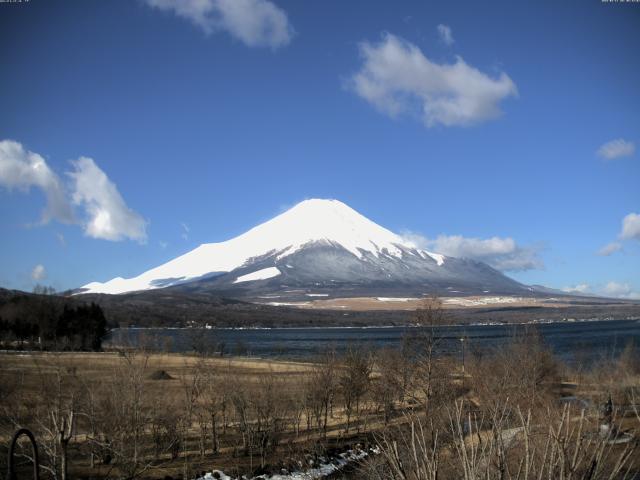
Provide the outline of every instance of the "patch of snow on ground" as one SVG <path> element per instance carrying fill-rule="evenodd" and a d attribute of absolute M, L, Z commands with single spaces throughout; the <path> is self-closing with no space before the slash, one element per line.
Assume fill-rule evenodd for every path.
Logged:
<path fill-rule="evenodd" d="M 330 295 L 328 294 L 311 294 L 309 293 L 305 295 L 309 297 L 327 297 Z"/>
<path fill-rule="evenodd" d="M 267 305 L 274 306 L 295 306 L 310 305 L 310 302 L 268 302 Z"/>
<path fill-rule="evenodd" d="M 475 297 L 463 298 L 459 297 L 453 298 L 446 298 L 442 300 L 446 304 L 468 306 L 478 306 L 494 304 L 505 304 L 521 302 L 528 300 L 522 297 L 512 297 L 506 296 L 502 297 L 498 296 L 487 296 L 485 297 Z"/>
<path fill-rule="evenodd" d="M 223 480 L 234 480 L 230 477 L 225 474 L 221 471 L 217 470 L 214 470 L 214 471 L 206 473 L 204 477 L 201 477 L 197 480 L 212 480 L 216 479 Z"/>
<path fill-rule="evenodd" d="M 261 280 L 275 277 L 281 274 L 280 270 L 276 267 L 268 267 L 239 277 L 232 283 L 239 283 L 243 282 Z"/>
<path fill-rule="evenodd" d="M 375 448 L 368 451 L 358 449 L 352 450 L 339 454 L 336 458 L 330 459 L 324 457 L 320 457 L 321 463 L 316 467 L 304 471 L 270 475 L 266 474 L 251 478 L 250 480 L 309 480 L 320 479 L 328 477 L 339 471 L 349 464 L 357 462 L 372 454 L 379 454 L 379 449 Z M 206 473 L 204 477 L 200 477 L 195 480 L 213 480 L 217 478 L 224 480 L 235 480 L 220 471 L 216 470 L 212 472 Z"/>
<path fill-rule="evenodd" d="M 376 300 L 382 302 L 407 302 L 412 301 L 419 300 L 418 298 L 414 298 L 408 297 L 409 298 L 395 297 L 376 297 Z"/>

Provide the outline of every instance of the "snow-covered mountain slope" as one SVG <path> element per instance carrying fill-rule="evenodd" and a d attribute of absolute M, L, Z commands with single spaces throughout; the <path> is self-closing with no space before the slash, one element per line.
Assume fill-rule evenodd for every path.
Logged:
<path fill-rule="evenodd" d="M 482 263 L 448 257 L 417 248 L 413 243 L 371 221 L 340 201 L 313 199 L 301 202 L 289 210 L 235 238 L 224 242 L 205 244 L 160 266 L 129 279 L 117 278 L 104 283 L 94 282 L 79 289 L 79 293 L 104 293 L 113 294 L 169 287 L 203 291 L 221 291 L 228 295 L 249 296 L 283 291 L 288 292 L 308 288 L 323 288 L 338 295 L 340 290 L 360 293 L 373 287 L 377 293 L 399 288 L 410 291 L 465 289 L 476 291 L 482 288 L 489 288 L 493 291 L 519 291 L 524 287 Z"/>

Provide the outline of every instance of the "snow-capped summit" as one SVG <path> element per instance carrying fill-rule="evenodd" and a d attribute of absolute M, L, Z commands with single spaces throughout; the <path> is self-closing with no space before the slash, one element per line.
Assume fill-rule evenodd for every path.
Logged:
<path fill-rule="evenodd" d="M 460 260 L 419 249 L 411 242 L 373 222 L 338 200 L 310 199 L 299 203 L 287 211 L 233 239 L 224 242 L 203 244 L 191 251 L 164 264 L 131 279 L 115 278 L 105 283 L 93 282 L 82 287 L 80 293 L 106 293 L 113 294 L 197 283 L 201 288 L 229 290 L 242 289 L 276 291 L 283 288 L 319 287 L 340 284 L 424 284 L 436 280 L 456 284 L 456 278 L 463 274 L 460 270 Z M 486 265 L 473 262 L 474 268 L 500 277 L 516 284 Z"/>
<path fill-rule="evenodd" d="M 366 251 L 377 257 L 384 253 L 398 257 L 402 257 L 402 247 L 414 249 L 415 245 L 404 240 L 399 236 L 373 222 L 338 200 L 310 199 L 299 203 L 284 213 L 265 223 L 230 241 L 243 250 L 257 252 L 279 251 L 278 257 L 282 258 L 295 252 L 311 242 L 325 241 L 342 247 L 360 259 Z M 424 252 L 439 262 L 443 261 L 443 256 Z"/>

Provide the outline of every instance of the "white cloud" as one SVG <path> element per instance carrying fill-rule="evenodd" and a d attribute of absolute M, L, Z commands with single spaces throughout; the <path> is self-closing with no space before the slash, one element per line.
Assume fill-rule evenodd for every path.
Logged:
<path fill-rule="evenodd" d="M 42 214 L 42 223 L 46 223 L 53 219 L 66 223 L 71 223 L 74 219 L 72 208 L 66 196 L 63 185 L 58 176 L 51 170 L 42 156 L 36 153 L 26 150 L 21 143 L 10 140 L 1 140 L 0 145 L 0 185 L 10 190 L 17 189 L 26 192 L 32 187 L 39 188 L 46 196 L 47 204 Z"/>
<path fill-rule="evenodd" d="M 613 281 L 609 281 L 608 283 L 594 287 L 586 283 L 576 285 L 562 288 L 562 290 L 568 293 L 579 294 L 595 295 L 603 297 L 626 299 L 640 299 L 640 292 L 634 290 L 628 283 L 624 283 Z"/>
<path fill-rule="evenodd" d="M 37 264 L 33 269 L 31 273 L 31 276 L 32 280 L 36 281 L 40 281 L 44 279 L 46 275 L 45 267 L 41 264 Z"/>
<path fill-rule="evenodd" d="M 441 41 L 447 46 L 451 46 L 455 41 L 453 37 L 451 28 L 448 25 L 440 24 L 436 27 Z"/>
<path fill-rule="evenodd" d="M 636 213 L 630 213 L 623 218 L 621 231 L 618 235 L 618 239 L 623 240 L 636 240 L 640 241 L 640 214 Z M 623 244 L 619 242 L 612 242 L 602 247 L 598 252 L 599 255 L 608 256 L 623 249 Z"/>
<path fill-rule="evenodd" d="M 568 293 L 584 294 L 591 293 L 591 287 L 589 284 L 583 283 L 582 284 L 578 284 L 574 286 L 570 286 L 560 289 Z"/>
<path fill-rule="evenodd" d="M 410 233 L 404 235 L 405 238 L 422 248 L 453 257 L 468 258 L 484 262 L 501 271 L 520 271 L 543 268 L 544 265 L 538 254 L 540 249 L 529 246 L 520 246 L 511 238 L 494 237 L 487 239 L 469 238 L 458 235 L 439 235 L 436 239 L 431 239 Z"/>
<path fill-rule="evenodd" d="M 89 158 L 83 157 L 71 163 L 76 170 L 66 173 L 71 179 L 70 188 L 66 188 L 59 176 L 51 169 L 41 155 L 27 150 L 18 142 L 3 139 L 0 143 L 0 185 L 10 190 L 15 189 L 27 191 L 32 187 L 37 187 L 43 191 L 47 199 L 47 205 L 42 215 L 42 223 L 46 223 L 52 219 L 65 223 L 81 224 L 89 237 L 111 240 L 119 240 L 127 238 L 142 242 L 146 240 L 146 223 L 140 215 L 128 208 L 117 189 L 104 172 Z M 86 214 L 86 219 L 77 219 L 74 213 L 74 205 L 82 207 Z M 61 233 L 56 233 L 58 240 L 63 247 L 66 241 Z"/>
<path fill-rule="evenodd" d="M 635 292 L 630 285 L 626 283 L 622 283 L 611 281 L 606 284 L 602 291 L 605 296 L 627 299 L 640 299 L 640 292 Z"/>
<path fill-rule="evenodd" d="M 57 232 L 55 235 L 59 243 L 62 247 L 66 247 L 66 241 L 65 236 L 61 233 Z"/>
<path fill-rule="evenodd" d="M 624 217 L 623 221 L 622 230 L 619 236 L 622 240 L 627 240 L 631 239 L 640 240 L 640 214 L 634 213 L 630 213 Z"/>
<path fill-rule="evenodd" d="M 81 157 L 76 161 L 72 162 L 75 170 L 67 174 L 72 180 L 73 202 L 85 210 L 87 217 L 84 227 L 85 233 L 89 237 L 116 241 L 127 238 L 144 243 L 146 239 L 146 222 L 140 215 L 132 210 L 126 205 L 117 188 L 91 158 Z"/>
<path fill-rule="evenodd" d="M 209 34 L 220 31 L 225 31 L 241 41 L 246 45 L 252 47 L 265 47 L 277 48 L 288 44 L 292 39 L 294 31 L 288 20 L 287 13 L 268 0 L 144 0 L 148 5 L 165 11 L 169 11 L 180 17 L 187 19 L 203 30 L 205 34 Z"/>
<path fill-rule="evenodd" d="M 418 47 L 391 34 L 385 34 L 381 42 L 377 44 L 366 42 L 359 44 L 363 63 L 360 70 L 349 79 L 348 87 L 383 113 L 393 117 L 403 114 L 417 115 L 428 128 L 437 125 L 452 126 L 467 126 L 494 118 L 501 114 L 500 101 L 517 94 L 516 84 L 502 71 L 495 79 L 469 65 L 459 56 L 453 64 L 438 64 L 428 59 Z"/>
<path fill-rule="evenodd" d="M 607 160 L 611 160 L 627 156 L 633 155 L 635 151 L 635 143 L 620 138 L 618 139 L 612 140 L 604 144 L 598 149 L 597 154 L 601 157 Z"/>
<path fill-rule="evenodd" d="M 605 256 L 609 256 L 621 250 L 622 248 L 622 244 L 618 242 L 611 242 L 603 247 L 598 251 L 598 255 Z"/>

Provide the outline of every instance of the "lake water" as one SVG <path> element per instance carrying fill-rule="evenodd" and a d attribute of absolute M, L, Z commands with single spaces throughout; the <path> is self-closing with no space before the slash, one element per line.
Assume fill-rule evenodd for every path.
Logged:
<path fill-rule="evenodd" d="M 214 345 L 224 344 L 224 351 L 228 354 L 238 354 L 272 358 L 276 357 L 298 359 L 311 358 L 330 348 L 340 352 L 354 345 L 376 348 L 383 347 L 399 347 L 405 337 L 418 329 L 410 327 L 370 327 L 366 328 L 304 328 L 242 329 L 120 329 L 113 331 L 105 343 L 105 347 L 121 345 L 137 346 L 143 344 L 155 348 L 178 352 L 189 352 L 197 348 L 210 348 Z M 640 346 L 640 320 L 608 320 L 604 321 L 583 321 L 529 325 L 537 330 L 547 345 L 562 359 L 569 362 L 581 362 L 616 357 L 630 341 Z M 437 330 L 442 339 L 439 345 L 441 352 L 452 354 L 461 353 L 462 345 L 461 338 L 465 338 L 465 349 L 486 351 L 499 347 L 512 339 L 516 331 L 525 326 L 503 325 L 444 326 Z"/>

